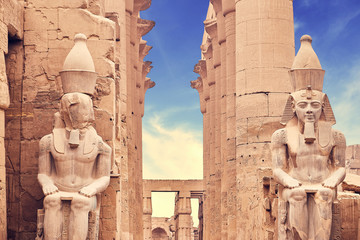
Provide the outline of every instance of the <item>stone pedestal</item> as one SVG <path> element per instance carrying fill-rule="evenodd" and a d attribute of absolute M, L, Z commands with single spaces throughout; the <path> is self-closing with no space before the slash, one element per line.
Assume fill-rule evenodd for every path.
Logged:
<path fill-rule="evenodd" d="M 88 234 L 86 240 L 98 240 L 99 234 L 99 227 L 100 205 L 100 198 L 98 195 L 97 200 L 97 206 L 95 210 L 89 212 L 88 223 Z M 69 238 L 69 227 L 71 207 L 71 199 L 67 199 L 66 198 L 62 199 L 62 212 L 63 216 L 62 233 L 61 240 L 68 240 Z M 45 210 L 43 209 L 39 209 L 37 213 L 37 232 L 36 239 L 34 240 L 43 240 L 44 238 L 44 222 Z"/>

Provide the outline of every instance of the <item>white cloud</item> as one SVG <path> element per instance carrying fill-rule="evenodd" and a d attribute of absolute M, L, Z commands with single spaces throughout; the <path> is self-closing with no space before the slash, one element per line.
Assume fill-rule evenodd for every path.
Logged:
<path fill-rule="evenodd" d="M 296 33 L 300 27 L 301 28 L 303 25 L 303 23 L 298 20 L 299 19 L 294 18 L 294 32 Z"/>
<path fill-rule="evenodd" d="M 333 107 L 335 115 L 337 121 L 336 128 L 340 130 L 344 133 L 347 140 L 347 145 L 360 144 L 360 80 L 360 71 L 359 67 L 360 61 L 357 61 L 349 71 L 349 76 L 346 83 L 341 91 L 342 93 L 337 96 L 334 100 Z"/>
<path fill-rule="evenodd" d="M 351 21 L 355 18 L 360 15 L 360 9 L 355 10 L 357 11 L 350 11 L 345 15 L 343 15 L 339 17 L 329 25 L 328 34 L 327 32 L 327 37 L 332 39 L 336 39 L 338 36 L 346 27 L 349 23 Z"/>
<path fill-rule="evenodd" d="M 202 178 L 203 169 L 202 168 L 203 159 L 202 140 L 202 129 L 194 130 L 187 129 L 185 125 L 174 128 L 167 128 L 164 123 L 170 120 L 170 113 L 159 115 L 154 114 L 147 123 L 144 123 L 143 130 L 143 177 L 153 179 L 197 179 Z"/>
<path fill-rule="evenodd" d="M 180 125 L 175 128 L 166 127 L 164 123 L 171 120 L 172 114 L 185 111 L 187 109 L 179 108 L 170 108 L 158 114 L 153 114 L 148 121 L 143 123 L 143 175 L 144 179 L 202 179 L 203 167 L 202 133 L 202 129 L 194 131 L 187 128 L 186 125 Z M 152 193 L 153 217 L 171 217 L 174 213 L 174 193 Z M 198 225 L 198 200 L 192 200 L 192 214 L 195 227 Z"/>

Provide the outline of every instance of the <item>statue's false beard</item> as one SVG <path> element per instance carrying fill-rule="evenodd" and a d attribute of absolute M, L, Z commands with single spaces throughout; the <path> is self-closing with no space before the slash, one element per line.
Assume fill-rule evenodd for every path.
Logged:
<path fill-rule="evenodd" d="M 315 122 L 313 121 L 305 121 L 304 126 L 304 135 L 305 143 L 312 143 L 316 140 L 315 133 Z"/>

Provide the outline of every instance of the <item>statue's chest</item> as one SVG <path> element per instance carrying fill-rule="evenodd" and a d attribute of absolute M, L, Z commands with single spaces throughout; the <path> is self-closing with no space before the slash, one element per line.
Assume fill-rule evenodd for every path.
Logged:
<path fill-rule="evenodd" d="M 329 145 L 325 147 L 321 147 L 316 140 L 312 143 L 305 143 L 305 141 L 303 135 L 299 134 L 296 137 L 296 139 L 292 139 L 292 141 L 289 141 L 288 144 L 289 154 L 292 160 L 295 161 L 300 159 L 305 160 L 307 159 L 316 161 L 316 159 L 323 160 L 324 158 L 328 159 L 332 149 L 332 144 L 329 144 Z"/>
<path fill-rule="evenodd" d="M 65 152 L 61 153 L 57 151 L 53 147 L 51 152 L 53 157 L 55 161 L 63 162 L 70 161 L 82 162 L 87 163 L 94 162 L 98 154 L 97 147 L 94 147 L 91 152 L 88 152 L 84 151 L 84 144 L 82 143 L 77 147 L 72 149 L 69 145 L 64 147 L 64 151 Z"/>

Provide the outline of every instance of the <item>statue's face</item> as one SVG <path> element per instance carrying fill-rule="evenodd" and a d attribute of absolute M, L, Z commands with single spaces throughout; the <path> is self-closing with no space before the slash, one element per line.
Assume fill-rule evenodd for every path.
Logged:
<path fill-rule="evenodd" d="M 317 122 L 320 118 L 322 111 L 322 104 L 319 100 L 309 99 L 303 99 L 305 100 L 300 100 L 295 103 L 293 107 L 297 116 L 300 121 L 304 123 L 307 122 Z"/>
<path fill-rule="evenodd" d="M 88 95 L 80 93 L 69 93 L 64 95 L 61 101 L 61 112 L 63 116 L 63 119 L 67 127 L 71 127 L 75 129 L 81 129 L 88 126 L 94 119 L 94 115 L 92 103 L 91 99 Z"/>

